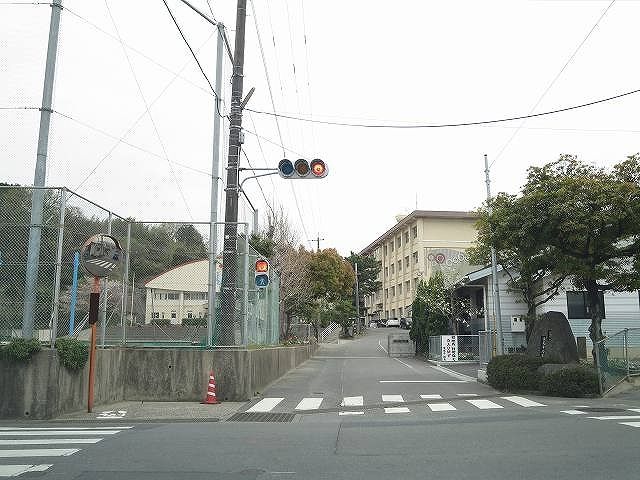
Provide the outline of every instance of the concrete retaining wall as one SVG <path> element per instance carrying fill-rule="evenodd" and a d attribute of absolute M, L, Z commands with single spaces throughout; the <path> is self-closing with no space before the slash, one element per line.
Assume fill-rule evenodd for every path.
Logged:
<path fill-rule="evenodd" d="M 313 344 L 293 347 L 281 347 L 252 350 L 213 350 L 209 351 L 185 349 L 107 349 L 97 351 L 95 394 L 94 406 L 125 400 L 168 401 L 201 401 L 204 397 L 209 372 L 213 369 L 216 378 L 218 397 L 224 401 L 245 401 L 274 381 L 312 356 L 317 347 Z M 37 353 L 26 363 L 15 363 L 0 359 L 0 418 L 24 418 L 45 419 L 52 418 L 64 413 L 85 409 L 88 384 L 88 365 L 80 372 L 71 372 L 61 365 L 55 350 L 44 350 Z"/>

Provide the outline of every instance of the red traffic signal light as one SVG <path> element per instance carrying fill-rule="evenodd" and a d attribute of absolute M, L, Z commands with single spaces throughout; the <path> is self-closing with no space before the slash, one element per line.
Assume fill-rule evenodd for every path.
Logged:
<path fill-rule="evenodd" d="M 256 261 L 255 266 L 255 272 L 261 273 L 265 273 L 268 272 L 269 268 L 269 263 L 265 260 L 260 260 Z"/>
<path fill-rule="evenodd" d="M 328 172 L 325 164 L 322 160 L 318 159 L 314 159 L 310 164 L 310 168 L 312 173 L 315 177 L 322 178 L 326 176 Z"/>
<path fill-rule="evenodd" d="M 278 165 L 278 173 L 282 178 L 291 179 L 317 179 L 326 177 L 328 173 L 328 169 L 324 161 L 319 159 L 315 159 L 310 162 L 302 158 L 293 162 L 287 159 L 282 159 Z"/>

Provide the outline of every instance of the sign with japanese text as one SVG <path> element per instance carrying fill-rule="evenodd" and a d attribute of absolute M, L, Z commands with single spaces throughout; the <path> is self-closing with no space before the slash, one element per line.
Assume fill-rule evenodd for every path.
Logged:
<path fill-rule="evenodd" d="M 455 335 L 445 335 L 441 337 L 441 357 L 442 361 L 449 361 L 453 362 L 458 361 L 457 336 Z"/>

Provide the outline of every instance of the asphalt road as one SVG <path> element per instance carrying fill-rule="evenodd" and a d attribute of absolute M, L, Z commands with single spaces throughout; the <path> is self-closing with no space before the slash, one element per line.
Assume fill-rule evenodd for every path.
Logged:
<path fill-rule="evenodd" d="M 286 423 L 227 421 L 215 423 L 123 423 L 76 424 L 44 423 L 36 426 L 55 430 L 33 430 L 35 423 L 0 426 L 0 474 L 17 465 L 52 465 L 41 472 L 25 472 L 17 478 L 116 480 L 230 479 L 492 479 L 639 479 L 640 406 L 615 400 L 556 399 L 526 395 L 516 396 L 502 394 L 458 375 L 436 369 L 417 359 L 390 360 L 379 346 L 388 330 L 373 330 L 363 339 L 320 348 L 317 356 L 269 387 L 257 398 L 240 408 L 245 412 L 264 400 L 283 398 L 268 411 L 255 413 L 267 417 L 274 413 L 291 413 Z M 362 397 L 362 405 L 342 406 L 344 398 Z M 54 443 L 66 440 L 101 439 L 95 443 Z M 34 450 L 69 449 L 65 452 L 42 452 L 42 457 L 35 456 Z M 303 403 L 311 410 L 295 411 L 303 399 L 317 399 Z M 446 404 L 452 407 L 431 409 L 433 404 Z M 21 440 L 42 442 L 38 444 L 15 443 Z M 339 415 L 357 410 L 362 414 Z M 87 430 L 60 430 L 69 429 L 79 426 Z M 591 408 L 608 409 L 595 412 Z"/>

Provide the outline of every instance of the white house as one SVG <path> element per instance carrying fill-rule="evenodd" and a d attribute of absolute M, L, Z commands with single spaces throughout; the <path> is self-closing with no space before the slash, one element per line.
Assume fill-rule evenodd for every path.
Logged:
<path fill-rule="evenodd" d="M 208 272 L 209 264 L 208 259 L 190 262 L 177 266 L 158 275 L 145 283 L 146 293 L 146 302 L 145 323 L 150 324 L 152 319 L 168 319 L 171 324 L 182 324 L 182 320 L 186 318 L 203 318 L 207 316 L 208 310 Z M 217 286 L 216 291 L 220 291 L 222 265 L 220 261 L 217 266 Z"/>
<path fill-rule="evenodd" d="M 575 337 L 586 337 L 588 349 L 591 349 L 588 330 L 591 321 L 586 298 L 586 292 L 578 291 L 567 279 L 562 285 L 557 296 L 536 308 L 537 315 L 552 311 L 562 312 L 567 318 Z M 525 327 L 523 318 L 527 313 L 527 306 L 518 293 L 508 290 L 509 275 L 498 266 L 498 278 L 501 313 L 501 321 L 506 348 L 526 345 Z M 602 329 L 604 334 L 613 334 L 625 328 L 640 328 L 640 291 L 630 292 L 605 292 L 602 299 L 605 314 L 602 323 Z M 467 274 L 461 281 L 457 291 L 459 295 L 470 297 L 472 306 L 477 305 L 484 315 L 475 320 L 479 329 L 495 330 L 495 311 L 493 301 L 493 281 L 490 267 Z M 550 278 L 543 280 L 543 287 L 549 284 Z"/>

